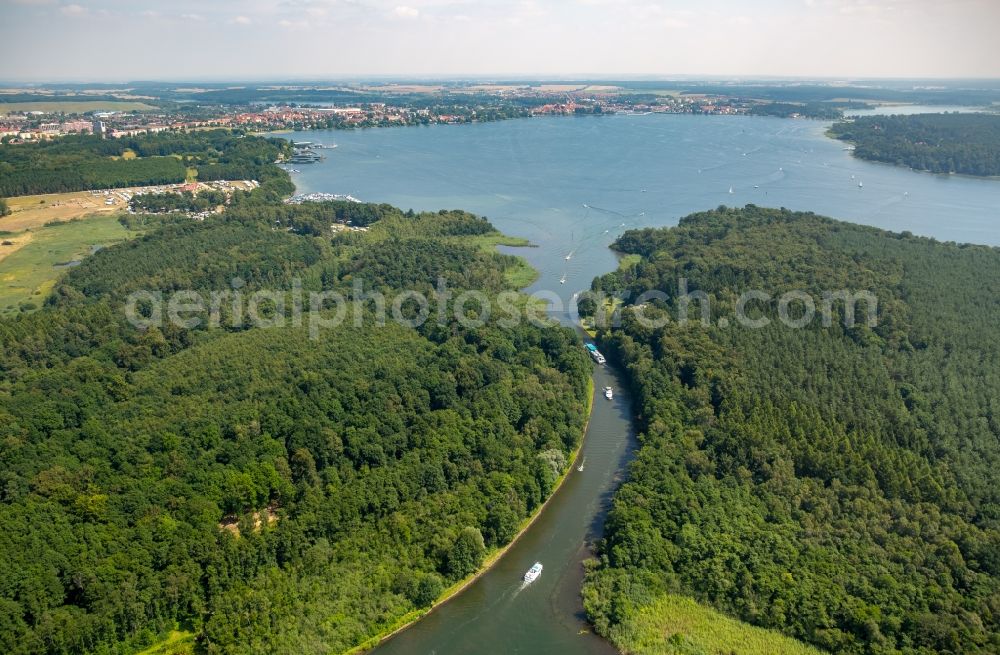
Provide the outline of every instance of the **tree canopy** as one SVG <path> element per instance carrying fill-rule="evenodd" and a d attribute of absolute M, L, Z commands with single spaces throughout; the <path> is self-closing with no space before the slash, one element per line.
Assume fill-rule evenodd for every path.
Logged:
<path fill-rule="evenodd" d="M 615 246 L 642 259 L 595 281 L 595 287 L 631 297 L 622 311 L 622 326 L 601 333 L 602 349 L 623 363 L 635 392 L 642 444 L 627 481 L 615 496 L 599 558 L 585 585 L 585 604 L 599 631 L 627 649 L 643 609 L 663 606 L 671 594 L 684 594 L 741 619 L 839 653 L 992 653 L 1000 650 L 1000 484 L 1000 373 L 1000 251 L 885 232 L 807 214 L 751 207 L 704 212 L 682 219 L 675 229 L 628 231 Z M 796 288 L 819 299 L 824 291 L 846 289 L 872 291 L 878 298 L 878 325 L 845 327 L 840 305 L 828 327 L 817 320 L 798 330 L 778 321 L 778 296 Z M 660 328 L 641 324 L 632 303 L 639 292 L 658 288 L 667 299 L 654 301 L 646 310 L 679 311 L 678 279 L 711 300 L 711 324 L 671 322 Z M 754 304 L 755 315 L 772 321 L 759 329 L 741 326 L 732 313 L 739 293 L 761 289 L 774 297 Z"/>
<path fill-rule="evenodd" d="M 109 139 L 88 135 L 70 135 L 54 140 L 11 145 L 0 148 L 0 196 L 14 196 L 184 182 L 190 167 L 194 167 L 202 181 L 226 179 L 253 179 L 261 181 L 280 178 L 286 182 L 276 191 L 289 194 L 292 189 L 286 173 L 272 164 L 280 154 L 290 151 L 290 145 L 282 140 L 248 136 L 225 130 L 200 132 L 165 132 Z M 126 152 L 134 153 L 135 158 L 125 158 Z"/>

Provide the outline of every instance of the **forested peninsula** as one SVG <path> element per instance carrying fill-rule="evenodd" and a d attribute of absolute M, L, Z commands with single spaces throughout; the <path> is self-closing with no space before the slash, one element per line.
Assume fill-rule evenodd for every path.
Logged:
<path fill-rule="evenodd" d="M 171 634 L 198 653 L 326 653 L 347 651 L 436 600 L 446 587 L 477 570 L 488 552 L 509 542 L 523 521 L 545 501 L 581 438 L 586 417 L 590 365 L 573 331 L 564 328 L 430 320 L 416 327 L 377 320 L 377 302 L 357 289 L 391 298 L 402 288 L 428 293 L 444 278 L 451 290 L 512 291 L 525 263 L 488 247 L 501 237 L 487 220 L 459 211 L 420 213 L 348 202 L 283 205 L 288 175 L 266 162 L 281 145 L 264 139 L 203 133 L 191 136 L 185 152 L 206 152 L 203 167 L 259 167 L 260 188 L 233 194 L 225 211 L 200 221 L 174 214 L 148 219 L 145 235 L 93 254 L 63 276 L 40 309 L 0 321 L 0 596 L 0 649 L 5 653 L 135 653 Z M 237 323 L 228 303 L 220 326 L 137 325 L 125 319 L 129 296 L 135 291 L 200 293 L 291 289 L 297 284 L 304 293 L 337 292 L 365 308 L 359 323 L 349 320 L 314 335 L 307 326 L 254 327 Z M 430 306 L 431 316 L 454 316 L 449 299 Z M 270 320 L 293 310 L 267 306 Z"/>
<path fill-rule="evenodd" d="M 699 611 L 684 596 L 760 627 L 771 628 L 830 652 L 859 654 L 994 653 L 1000 651 L 1000 345 L 1000 250 L 953 244 L 844 223 L 811 214 L 751 207 L 692 214 L 674 228 L 627 231 L 615 244 L 617 250 L 639 256 L 594 283 L 597 290 L 628 297 L 621 312 L 622 326 L 599 333 L 602 349 L 625 367 L 635 394 L 641 445 L 626 482 L 615 496 L 598 559 L 592 562 L 584 591 L 585 606 L 598 631 L 628 653 L 716 653 L 723 624 L 699 642 L 690 638 Z M 840 289 L 869 290 L 878 298 L 877 326 L 868 326 L 862 302 L 855 325 L 844 327 L 845 306 L 837 304 L 829 327 L 817 319 L 798 330 L 778 320 L 778 297 L 795 289 L 816 297 Z M 678 317 L 681 277 L 691 293 L 704 293 L 711 301 L 711 325 L 699 322 L 699 300 L 691 301 L 693 321 L 654 327 L 637 319 L 664 311 Z M 754 299 L 751 319 L 768 319 L 766 327 L 745 327 L 733 317 L 736 298 L 750 289 L 766 290 L 771 299 Z M 747 631 L 740 636 L 741 652 L 775 652 Z M 667 299 L 635 305 L 638 294 L 656 289 Z"/>
<path fill-rule="evenodd" d="M 832 125 L 830 132 L 835 138 L 854 144 L 854 155 L 863 159 L 905 166 L 918 170 L 944 174 L 953 173 L 977 176 L 1000 176 L 1000 115 L 972 113 L 945 113 L 941 114 L 927 114 L 860 117 Z"/>

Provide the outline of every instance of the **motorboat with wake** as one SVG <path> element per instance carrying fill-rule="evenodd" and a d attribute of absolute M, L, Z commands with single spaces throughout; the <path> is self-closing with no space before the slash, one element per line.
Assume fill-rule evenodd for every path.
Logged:
<path fill-rule="evenodd" d="M 537 579 L 541 575 L 543 568 L 542 564 L 539 562 L 537 562 L 525 573 L 523 578 L 525 583 L 530 583 Z"/>

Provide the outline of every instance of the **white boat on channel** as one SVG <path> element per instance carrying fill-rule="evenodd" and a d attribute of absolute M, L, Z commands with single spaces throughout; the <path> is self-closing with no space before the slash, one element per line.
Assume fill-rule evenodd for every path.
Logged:
<path fill-rule="evenodd" d="M 540 562 L 536 562 L 524 575 L 524 583 L 530 583 L 537 579 L 541 575 L 543 568 L 542 564 Z"/>

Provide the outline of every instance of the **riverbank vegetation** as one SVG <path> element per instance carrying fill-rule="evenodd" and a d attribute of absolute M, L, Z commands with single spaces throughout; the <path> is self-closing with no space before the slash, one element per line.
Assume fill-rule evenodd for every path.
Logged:
<path fill-rule="evenodd" d="M 905 166 L 918 170 L 936 173 L 954 173 L 979 176 L 1000 176 L 1000 114 L 949 113 L 945 114 L 932 114 L 861 117 L 832 125 L 830 132 L 835 138 L 855 144 L 854 155 L 863 159 Z"/>
<path fill-rule="evenodd" d="M 293 326 L 290 306 L 265 310 L 271 318 L 288 312 L 286 327 L 241 327 L 226 306 L 221 327 L 160 325 L 139 330 L 126 320 L 123 308 L 131 291 L 240 291 L 244 300 L 257 290 L 337 291 L 352 300 L 360 282 L 366 292 L 431 291 L 443 277 L 450 289 L 512 290 L 506 273 L 521 266 L 519 259 L 482 247 L 486 240 L 502 240 L 489 221 L 460 211 L 417 213 L 355 203 L 287 205 L 275 200 L 279 184 L 235 194 L 225 212 L 199 222 L 174 214 L 149 219 L 142 237 L 95 253 L 63 275 L 33 311 L 0 320 L 0 569 L 12 573 L 0 579 L 0 650 L 6 653 L 134 653 L 156 642 L 190 645 L 198 653 L 323 653 L 347 651 L 429 603 L 480 565 L 486 553 L 510 541 L 523 521 L 548 497 L 583 433 L 590 365 L 572 330 L 490 322 L 478 328 L 436 319 L 438 304 L 422 327 L 378 326 L 370 296 L 356 296 L 364 313 L 311 339 L 309 326 Z"/>
<path fill-rule="evenodd" d="M 405 630 L 436 608 L 462 592 L 495 564 L 533 524 L 539 518 L 544 507 L 544 503 L 522 520 L 512 538 L 504 544 L 488 548 L 486 556 L 482 560 L 477 570 L 443 590 L 431 604 L 399 617 L 396 622 L 389 624 L 381 631 L 342 655 L 359 655 L 375 648 L 391 637 Z M 561 473 L 554 483 L 549 497 L 556 493 L 571 472 L 571 467 L 578 457 L 582 444 L 582 440 L 567 458 Z M 588 376 L 585 395 L 586 401 L 585 417 L 587 421 L 581 431 L 581 436 L 585 433 L 592 413 L 594 390 L 593 378 Z"/>
<path fill-rule="evenodd" d="M 671 595 L 683 595 L 753 625 L 775 630 L 828 651 L 859 654 L 992 653 L 1000 651 L 1000 498 L 997 472 L 1000 468 L 1000 307 L 988 300 L 1000 295 L 1000 250 L 984 247 L 955 245 L 838 222 L 813 215 L 750 207 L 693 214 L 671 229 L 629 231 L 615 243 L 620 251 L 643 256 L 641 262 L 595 280 L 596 288 L 628 296 L 621 328 L 599 334 L 603 349 L 625 366 L 636 397 L 641 447 L 627 481 L 616 494 L 601 547 L 584 589 L 585 605 L 598 630 L 627 652 L 720 652 L 712 649 L 671 651 L 666 643 L 648 645 L 652 626 L 677 626 Z M 854 327 L 844 327 L 845 307 L 838 302 L 828 328 L 818 319 L 798 330 L 777 321 L 777 297 L 791 289 L 808 292 L 820 310 L 823 291 L 870 290 L 878 299 L 877 326 L 867 326 L 862 301 Z M 677 285 L 679 279 L 711 300 L 711 326 L 700 325 L 700 300 L 692 300 L 692 323 L 650 328 L 637 320 L 632 302 L 643 290 L 660 289 L 668 299 L 645 306 L 649 316 L 666 309 L 675 319 L 683 301 Z M 732 312 L 739 294 L 752 289 L 765 290 L 773 299 L 751 302 L 750 318 L 771 320 L 765 328 L 742 327 Z M 671 627 L 683 640 L 699 638 L 683 627 Z M 804 306 L 796 300 L 791 315 L 800 316 Z"/>

